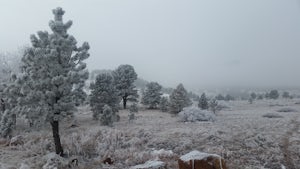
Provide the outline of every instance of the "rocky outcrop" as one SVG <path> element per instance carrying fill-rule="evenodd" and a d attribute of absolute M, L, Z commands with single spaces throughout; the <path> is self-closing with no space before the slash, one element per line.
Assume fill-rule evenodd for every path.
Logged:
<path fill-rule="evenodd" d="M 227 169 L 225 162 L 225 161 L 221 156 L 214 154 L 210 154 L 197 151 L 193 151 L 180 157 L 178 160 L 179 169 Z"/>

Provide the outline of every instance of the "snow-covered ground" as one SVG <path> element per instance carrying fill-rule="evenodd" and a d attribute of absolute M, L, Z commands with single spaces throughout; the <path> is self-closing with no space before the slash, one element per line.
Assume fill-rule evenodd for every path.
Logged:
<path fill-rule="evenodd" d="M 137 118 L 135 121 L 128 122 L 128 112 L 125 110 L 120 111 L 121 118 L 120 122 L 116 123 L 112 128 L 99 125 L 99 122 L 93 121 L 91 113 L 86 106 L 79 109 L 77 114 L 77 121 L 78 127 L 70 127 L 70 123 L 65 123 L 61 125 L 61 138 L 64 149 L 67 156 L 64 160 L 66 164 L 70 162 L 74 159 L 78 159 L 78 168 L 96 169 L 101 168 L 110 168 L 125 169 L 135 165 L 141 164 L 149 160 L 159 159 L 167 164 L 170 169 L 177 169 L 177 159 L 182 155 L 194 150 L 220 155 L 225 159 L 229 169 L 280 169 L 284 166 L 288 169 L 295 169 L 300 166 L 300 104 L 294 104 L 300 101 L 296 99 L 290 100 L 279 99 L 281 100 L 270 100 L 254 101 L 253 105 L 245 101 L 232 101 L 225 103 L 230 107 L 217 113 L 216 122 L 204 122 L 186 123 L 180 122 L 178 117 L 167 113 L 163 113 L 157 110 L 143 110 L 136 114 Z M 26 164 L 32 168 L 40 169 L 47 161 L 46 155 L 53 151 L 52 134 L 49 126 L 33 131 L 29 131 L 26 123 L 19 119 L 17 129 L 14 135 L 22 135 L 24 144 L 7 146 L 0 144 L 0 168 L 11 166 L 18 168 L 22 165 Z M 276 113 L 284 118 L 267 118 L 262 116 L 267 113 Z M 113 165 L 103 164 L 103 160 L 109 157 L 113 160 Z M 283 108 L 289 108 L 295 110 L 291 112 L 276 112 Z"/>

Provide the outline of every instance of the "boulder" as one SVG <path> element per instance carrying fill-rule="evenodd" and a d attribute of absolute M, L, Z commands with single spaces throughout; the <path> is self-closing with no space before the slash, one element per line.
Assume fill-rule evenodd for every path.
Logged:
<path fill-rule="evenodd" d="M 0 139 L 0 145 L 4 146 L 8 146 L 10 142 L 9 139 L 1 138 Z"/>
<path fill-rule="evenodd" d="M 214 154 L 210 154 L 197 151 L 193 151 L 180 157 L 178 160 L 179 169 L 227 169 L 225 162 L 225 161 L 221 156 Z"/>
<path fill-rule="evenodd" d="M 160 161 L 147 161 L 146 163 L 134 166 L 129 169 L 167 169 L 166 164 L 164 162 Z"/>
<path fill-rule="evenodd" d="M 30 169 L 30 168 L 27 164 L 23 163 L 21 163 L 21 165 L 19 169 Z"/>
<path fill-rule="evenodd" d="M 53 169 L 66 168 L 68 166 L 68 162 L 63 158 L 55 153 L 50 153 L 46 155 L 42 158 L 47 161 L 46 164 L 43 165 L 42 169 Z"/>
<path fill-rule="evenodd" d="M 10 143 L 9 145 L 12 146 L 23 145 L 24 143 L 24 137 L 20 135 L 18 135 L 16 136 L 11 138 Z"/>

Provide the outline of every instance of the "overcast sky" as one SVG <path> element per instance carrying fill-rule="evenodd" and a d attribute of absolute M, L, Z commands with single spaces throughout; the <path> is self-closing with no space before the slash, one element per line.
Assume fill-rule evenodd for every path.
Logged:
<path fill-rule="evenodd" d="M 69 31 L 77 40 L 80 44 L 84 41 L 89 42 L 91 47 L 90 51 L 91 55 L 87 62 L 89 69 L 113 69 L 122 64 L 130 64 L 134 66 L 139 76 L 150 81 L 157 81 L 164 85 L 173 87 L 179 83 L 195 88 L 212 85 L 217 86 L 300 86 L 300 5 L 299 0 L 79 0 L 0 0 L 0 51 L 14 51 L 19 47 L 30 43 L 29 35 L 41 30 L 50 30 L 48 26 L 49 20 L 54 18 L 51 10 L 59 6 L 65 10 L 64 21 L 73 20 L 73 25 Z"/>

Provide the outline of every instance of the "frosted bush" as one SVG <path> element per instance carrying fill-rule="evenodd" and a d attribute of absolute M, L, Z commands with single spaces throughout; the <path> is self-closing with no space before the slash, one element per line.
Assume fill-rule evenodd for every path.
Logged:
<path fill-rule="evenodd" d="M 116 120 L 117 116 L 115 112 L 114 113 L 110 106 L 106 105 L 104 105 L 103 111 L 101 115 L 100 120 L 102 125 L 112 126 L 114 121 L 116 121 L 115 118 Z"/>
<path fill-rule="evenodd" d="M 179 114 L 180 120 L 184 122 L 188 122 L 205 121 L 215 121 L 216 117 L 215 116 L 212 112 L 206 110 L 202 110 L 196 107 L 185 107 Z"/>
<path fill-rule="evenodd" d="M 136 119 L 135 114 L 134 112 L 130 112 L 128 116 L 128 118 L 129 122 L 130 122 Z"/>
<path fill-rule="evenodd" d="M 297 112 L 297 110 L 287 107 L 283 108 L 280 109 L 276 111 L 278 112 Z"/>
<path fill-rule="evenodd" d="M 270 118 L 282 118 L 284 117 L 276 113 L 267 113 L 265 114 L 261 117 Z"/>
<path fill-rule="evenodd" d="M 137 113 L 138 111 L 138 105 L 136 103 L 132 103 L 134 104 L 130 105 L 129 110 L 130 112 Z"/>
<path fill-rule="evenodd" d="M 217 110 L 228 109 L 232 108 L 228 105 L 228 103 L 224 101 L 223 101 L 219 101 L 217 106 Z"/>

